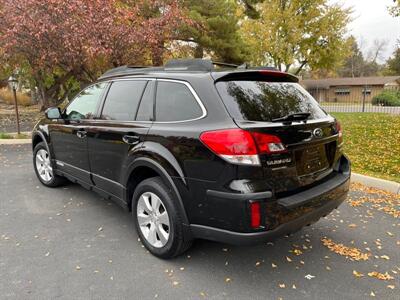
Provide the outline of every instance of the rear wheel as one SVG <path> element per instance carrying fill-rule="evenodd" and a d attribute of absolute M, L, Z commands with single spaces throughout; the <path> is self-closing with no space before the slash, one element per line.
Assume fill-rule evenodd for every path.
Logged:
<path fill-rule="evenodd" d="M 138 185 L 134 193 L 132 201 L 132 212 L 138 233 L 143 244 L 153 255 L 163 258 L 171 258 L 183 253 L 191 246 L 192 240 L 186 240 L 183 233 L 183 229 L 181 213 L 175 202 L 176 200 L 173 194 L 159 177 L 153 177 L 145 180 Z"/>
<path fill-rule="evenodd" d="M 40 182 L 44 185 L 48 187 L 56 187 L 62 185 L 66 180 L 62 177 L 55 174 L 52 166 L 51 159 L 50 155 L 44 142 L 41 142 L 35 146 L 33 153 L 33 163 L 36 174 Z"/>

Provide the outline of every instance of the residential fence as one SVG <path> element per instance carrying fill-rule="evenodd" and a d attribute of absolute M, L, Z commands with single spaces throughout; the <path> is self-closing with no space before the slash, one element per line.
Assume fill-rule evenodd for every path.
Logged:
<path fill-rule="evenodd" d="M 381 113 L 400 114 L 400 86 L 370 86 L 367 85 L 363 86 L 338 87 L 322 88 L 307 88 L 308 92 L 314 97 L 327 112 L 364 112 Z"/>

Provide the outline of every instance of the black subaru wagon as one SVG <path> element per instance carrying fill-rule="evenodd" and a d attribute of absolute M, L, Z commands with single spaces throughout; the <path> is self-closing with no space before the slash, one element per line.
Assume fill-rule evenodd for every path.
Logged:
<path fill-rule="evenodd" d="M 168 258 L 181 254 L 198 238 L 242 245 L 265 241 L 294 232 L 328 214 L 345 200 L 349 189 L 350 175 L 350 162 L 343 153 L 343 138 L 340 124 L 322 109 L 318 104 L 298 83 L 298 77 L 269 68 L 216 68 L 214 63 L 208 60 L 172 60 L 163 67 L 139 68 L 126 66 L 110 70 L 74 98 L 64 110 L 53 108 L 46 110 L 46 117 L 35 126 L 33 133 L 33 165 L 38 178 L 45 186 L 56 187 L 69 180 L 101 194 L 104 198 L 113 200 L 132 213 L 140 239 L 149 251 L 159 257 Z"/>

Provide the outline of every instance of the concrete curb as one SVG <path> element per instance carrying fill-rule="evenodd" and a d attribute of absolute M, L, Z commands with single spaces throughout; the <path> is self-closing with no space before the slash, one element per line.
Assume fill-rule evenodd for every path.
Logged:
<path fill-rule="evenodd" d="M 31 144 L 31 139 L 0 139 L 0 145 L 14 145 L 27 144 Z"/>
<path fill-rule="evenodd" d="M 351 180 L 353 182 L 361 183 L 362 184 L 366 186 L 375 188 L 379 189 L 396 194 L 400 194 L 400 183 L 398 183 L 391 181 L 376 178 L 368 176 L 355 173 L 352 173 Z"/>

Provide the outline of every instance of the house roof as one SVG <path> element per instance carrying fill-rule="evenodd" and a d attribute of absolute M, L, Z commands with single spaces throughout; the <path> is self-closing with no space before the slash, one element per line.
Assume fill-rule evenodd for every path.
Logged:
<path fill-rule="evenodd" d="M 400 76 L 382 76 L 380 77 L 373 77 L 341 78 L 332 78 L 312 80 L 310 79 L 306 80 L 302 80 L 300 83 L 306 88 L 310 89 L 315 88 L 327 89 L 332 86 L 358 86 L 371 85 L 369 86 L 378 85 L 385 85 L 389 83 L 397 81 L 400 85 Z"/>

